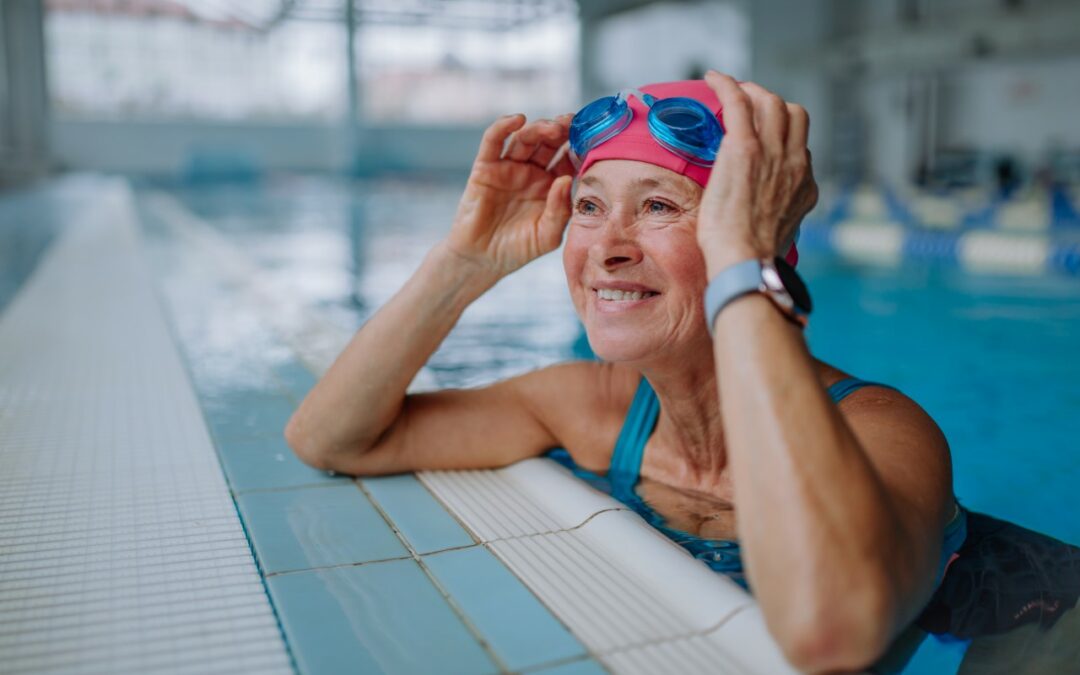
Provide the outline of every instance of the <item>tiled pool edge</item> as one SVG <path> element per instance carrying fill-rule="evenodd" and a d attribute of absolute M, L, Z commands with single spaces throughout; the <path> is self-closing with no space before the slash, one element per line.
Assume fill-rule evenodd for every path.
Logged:
<path fill-rule="evenodd" d="M 300 668 L 281 619 L 281 613 L 269 588 L 266 574 L 261 561 L 256 553 L 252 536 L 247 522 L 240 510 L 232 480 L 227 471 L 221 451 L 212 433 L 208 428 L 220 469 L 228 487 L 233 509 L 240 524 L 247 543 L 249 552 L 256 566 L 263 592 L 272 611 L 293 672 L 300 673 Z M 167 328 L 179 354 L 188 383 L 202 408 L 202 401 L 195 384 L 194 376 L 187 352 L 184 348 L 172 314 L 169 310 L 169 304 L 165 298 L 158 279 L 155 279 L 151 289 L 161 309 Z M 140 236 L 145 238 L 145 229 L 140 227 Z M 133 201 L 130 184 L 127 188 Z"/>
<path fill-rule="evenodd" d="M 281 601 L 275 590 L 275 578 L 320 571 L 411 560 L 423 572 L 434 589 L 439 592 L 464 626 L 469 629 L 476 642 L 492 658 L 498 672 L 545 671 L 549 669 L 588 662 L 591 656 L 582 647 L 578 655 L 565 655 L 527 664 L 520 668 L 511 669 L 505 665 L 499 652 L 488 648 L 485 634 L 474 627 L 468 611 L 461 609 L 457 599 L 444 588 L 443 584 L 429 568 L 425 558 L 432 555 L 473 548 L 487 550 L 469 537 L 467 545 L 460 543 L 449 547 L 418 551 L 396 522 L 372 493 L 369 485 L 381 485 L 380 481 L 394 480 L 400 477 L 339 482 L 339 487 L 351 485 L 366 497 L 408 552 L 409 556 L 340 564 L 328 567 L 276 571 L 267 568 L 263 556 L 259 555 L 259 534 L 252 530 L 251 516 L 245 513 L 245 496 L 275 492 L 292 492 L 300 490 L 320 491 L 334 488 L 330 485 L 294 485 L 266 488 L 233 489 L 233 499 L 259 567 L 264 586 L 273 606 L 297 668 L 301 673 L 305 671 L 303 657 L 297 655 L 293 635 L 289 628 L 288 609 L 281 606 Z M 233 478 L 227 466 L 224 444 L 237 438 L 224 439 L 215 434 L 215 444 L 223 471 L 231 482 Z M 284 378 L 277 377 L 284 394 L 295 404 L 306 392 L 290 387 Z M 256 437 L 268 438 L 280 434 L 281 429 L 257 429 L 251 431 Z M 213 412 L 207 409 L 205 396 L 200 396 L 210 427 L 215 426 L 211 419 Z M 172 326 L 174 338 L 183 348 L 183 340 L 178 330 Z M 286 366 L 287 370 L 305 369 L 298 361 Z M 449 511 L 446 516 L 454 526 L 460 529 L 457 519 Z M 186 350 L 182 348 L 190 377 L 195 377 L 187 357 Z M 418 487 L 436 504 L 443 508 L 423 486 L 417 483 Z M 168 306 L 168 301 L 162 298 L 163 305 Z M 302 375 L 302 370 L 292 375 Z M 311 377 L 308 386 L 315 381 Z"/>
<path fill-rule="evenodd" d="M 276 593 L 271 587 L 271 579 L 282 574 L 293 574 L 375 563 L 415 559 L 411 556 L 388 557 L 363 563 L 348 562 L 337 565 L 278 571 L 271 571 L 267 569 L 264 557 L 259 555 L 256 535 L 251 528 L 251 516 L 245 513 L 239 502 L 245 494 L 296 490 L 301 489 L 321 489 L 326 486 L 310 485 L 296 485 L 285 487 L 239 490 L 234 485 L 234 478 L 230 476 L 226 466 L 226 458 L 222 448 L 223 439 L 214 436 L 214 445 L 223 475 L 229 483 L 233 506 L 241 523 L 252 556 L 257 566 L 263 590 L 272 609 L 293 667 L 299 673 L 308 672 L 295 650 L 296 635 L 289 628 L 289 623 Z M 208 414 L 205 408 L 205 398 L 198 392 L 188 355 L 179 332 L 176 328 L 171 312 L 165 311 L 172 336 L 178 347 L 189 379 L 204 408 L 204 415 Z M 298 394 L 288 386 L 281 377 L 276 377 L 287 395 L 295 406 Z M 403 547 L 407 545 L 379 507 L 374 506 Z M 350 485 L 360 494 L 364 494 L 357 480 L 342 480 L 342 485 Z M 158 288 L 157 296 L 163 308 L 168 308 L 169 304 Z M 274 434 L 281 432 L 275 429 Z"/>
<path fill-rule="evenodd" d="M 716 664 L 727 664 L 737 672 L 752 672 L 768 665 L 776 667 L 764 672 L 782 672 L 787 668 L 782 659 L 764 658 L 754 665 L 744 664 L 744 658 L 737 660 L 729 650 L 732 646 L 723 646 L 723 636 L 718 636 L 720 630 L 728 621 L 747 614 L 739 609 L 747 602 L 752 603 L 741 589 L 737 589 L 725 579 L 719 578 L 704 566 L 688 557 L 684 553 L 616 503 L 598 493 L 593 493 L 596 498 L 603 497 L 604 503 L 600 505 L 592 504 L 592 512 L 579 520 L 574 520 L 573 514 L 563 510 L 558 514 L 545 516 L 553 519 L 546 527 L 522 537 L 514 537 L 511 531 L 509 539 L 479 537 L 483 543 L 483 547 L 492 553 L 517 576 L 546 607 L 566 625 L 566 611 L 574 611 L 533 583 L 529 583 L 529 575 L 520 564 L 516 564 L 511 549 L 527 543 L 535 534 L 569 538 L 565 543 L 572 549 L 580 544 L 573 543 L 579 535 L 578 528 L 590 522 L 589 532 L 606 529 L 610 529 L 607 522 L 595 522 L 594 516 L 599 512 L 609 516 L 613 512 L 622 512 L 618 522 L 624 524 L 596 541 L 609 540 L 617 530 L 621 535 L 616 536 L 615 549 L 623 550 L 627 544 L 624 535 L 638 543 L 638 537 L 644 537 L 644 541 L 651 541 L 654 549 L 662 553 L 660 557 L 676 562 L 676 568 L 686 565 L 703 587 L 709 587 L 729 592 L 733 589 L 739 599 L 736 606 L 722 611 L 720 617 L 714 613 L 707 615 L 701 613 L 701 603 L 691 601 L 690 604 L 699 608 L 689 610 L 692 624 L 674 633 L 669 630 L 658 633 L 644 625 L 638 625 L 636 634 L 645 641 L 643 646 L 621 640 L 618 644 L 609 643 L 606 647 L 589 639 L 583 640 L 591 655 L 596 655 L 609 668 L 613 668 L 620 672 L 642 672 L 633 655 L 637 653 L 648 654 L 657 649 L 673 649 L 675 644 L 685 644 L 689 647 L 677 655 L 691 663 L 696 658 L 713 658 Z M 231 259 L 244 257 L 240 251 L 231 251 L 231 246 L 208 225 L 183 212 L 183 208 L 173 200 L 165 199 L 157 202 L 164 205 L 175 220 L 174 226 L 188 230 L 182 236 L 193 240 L 197 245 L 207 247 L 220 264 L 229 265 Z M 492 478 L 493 472 L 461 472 L 462 479 L 469 481 L 484 480 L 482 476 L 489 475 L 489 487 L 505 492 L 521 486 L 520 481 L 530 482 L 535 478 L 539 479 L 539 486 L 553 487 L 550 477 L 537 476 L 532 464 L 527 462 L 524 469 L 519 465 L 502 470 Z M 627 626 L 618 614 L 612 614 L 603 609 L 607 604 L 600 596 L 586 592 L 581 602 L 576 603 L 579 607 L 600 602 L 591 611 L 599 624 L 615 622 L 615 625 Z M 750 630 L 756 638 L 752 643 L 757 648 L 775 655 L 779 653 L 759 617 L 756 622 L 752 621 L 748 624 L 756 627 Z M 652 585 L 632 572 L 628 578 L 625 572 L 620 572 L 627 581 L 623 584 L 630 596 L 639 595 L 639 588 L 654 585 L 658 588 L 666 585 L 655 581 L 671 576 L 662 573 L 653 577 Z M 640 608 L 635 612 L 635 616 L 642 617 L 666 604 L 658 599 L 662 596 L 649 594 L 650 599 L 643 605 L 638 601 Z M 598 580 L 606 576 L 612 560 L 616 560 L 620 557 L 618 553 L 613 552 L 605 555 L 616 557 L 603 562 L 592 553 L 596 566 L 590 574 L 599 574 Z M 475 533 L 479 533 L 469 516 L 454 504 L 449 510 Z M 537 515 L 545 511 L 545 507 L 560 506 L 561 501 L 548 499 L 542 502 L 546 506 L 534 509 L 528 519 L 535 522 Z M 257 279 L 256 271 L 241 260 L 237 266 L 251 272 L 240 285 L 250 284 Z M 248 300 L 254 304 L 265 304 L 266 294 L 249 288 L 250 294 Z M 565 480 L 565 489 L 588 489 L 569 475 L 555 480 Z M 558 551 L 559 547 L 552 548 L 538 540 L 541 545 L 535 553 L 545 555 Z M 321 372 L 318 359 L 303 359 L 309 368 Z M 445 505 L 450 505 L 451 500 L 439 490 L 433 490 Z M 421 478 L 430 489 L 432 477 L 421 473 Z M 544 460 L 534 460 L 555 470 L 554 465 Z M 580 637 L 580 630 L 588 625 L 578 622 L 578 629 L 574 631 Z M 290 327 L 301 335 L 306 332 L 304 328 Z M 632 531 L 626 531 L 624 526 L 635 519 L 640 522 L 629 524 Z M 576 563 L 571 561 L 567 572 L 574 572 Z M 745 625 L 746 621 L 739 620 L 731 625 Z M 681 607 L 674 611 L 686 612 L 688 607 Z M 512 531 L 521 525 L 508 524 Z M 518 474 L 523 472 L 532 476 L 524 478 Z M 328 361 L 323 361 L 322 369 L 328 365 Z M 692 595 L 697 595 L 695 588 Z M 533 507 L 540 506 L 534 502 Z M 517 561 L 525 560 L 518 557 Z"/>
<path fill-rule="evenodd" d="M 9 604 L 6 638 L 18 638 L 21 626 L 49 621 L 36 637 L 44 652 L 19 641 L 5 647 L 5 666 L 14 669 L 100 668 L 104 672 L 148 667 L 171 672 L 201 662 L 201 670 L 240 672 L 290 667 L 280 630 L 268 630 L 276 618 L 256 586 L 251 588 L 246 623 L 249 650 L 223 642 L 214 634 L 191 630 L 192 621 L 228 621 L 235 632 L 241 630 L 241 621 L 213 603 L 226 578 L 240 601 L 249 590 L 235 585 L 260 577 L 242 534 L 242 522 L 225 500 L 228 493 L 198 414 L 197 403 L 157 298 L 147 289 L 150 276 L 141 257 L 130 193 L 121 181 L 88 176 L 95 186 L 79 212 L 66 212 L 62 230 L 0 320 L 5 336 L 36 329 L 38 336 L 13 340 L 20 367 L 5 369 L 7 392 L 35 393 L 21 403 L 22 438 L 4 449 L 9 470 L 4 481 L 14 485 L 30 478 L 23 495 L 55 486 L 47 495 L 57 542 L 61 542 L 67 568 L 57 564 L 58 554 L 40 558 L 41 499 L 24 510 L 29 524 L 11 542 L 33 567 L 38 581 L 28 577 L 3 586 L 14 595 L 41 588 L 31 601 Z M 168 602 L 148 590 L 178 583 L 177 565 L 228 560 L 234 563 L 228 576 L 212 565 L 195 565 L 199 570 L 184 576 L 185 593 L 171 593 Z M 68 536 L 91 516 L 109 543 L 121 532 L 130 546 L 91 546 L 85 538 Z M 207 518 L 235 531 L 235 541 L 218 536 L 208 547 L 198 528 Z M 83 489 L 57 482 L 71 477 L 59 468 L 80 458 Z M 117 472 L 116 467 L 155 468 L 168 464 L 182 473 Z M 186 555 L 182 547 L 197 541 L 211 558 Z M 20 453 L 28 459 L 54 454 L 54 465 L 20 462 Z M 168 435 L 160 435 L 160 423 L 166 418 L 177 423 Z M 74 321 L 82 326 L 79 346 L 70 339 Z M 135 364 L 153 373 L 153 380 L 138 376 Z M 57 433 L 72 433 L 66 444 L 55 443 Z M 117 345 L 137 350 L 135 355 L 119 352 Z M 45 437 L 40 435 L 42 420 L 50 423 Z M 54 602 L 59 588 L 67 601 Z M 249 651 L 252 646 L 263 650 L 257 658 Z M 103 589 L 87 595 L 86 586 Z M 51 640 L 65 643 L 58 651 Z M 176 535 L 162 537 L 160 528 Z"/>

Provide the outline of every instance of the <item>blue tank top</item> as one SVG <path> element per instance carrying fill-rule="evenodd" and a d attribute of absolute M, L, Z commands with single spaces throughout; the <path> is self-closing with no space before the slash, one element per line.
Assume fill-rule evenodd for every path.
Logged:
<path fill-rule="evenodd" d="M 659 400 L 648 381 L 642 377 L 615 446 L 606 480 L 612 496 L 630 507 L 651 525 L 714 570 L 724 574 L 748 589 L 738 541 L 707 539 L 667 526 L 664 518 L 654 511 L 636 492 L 646 443 L 655 428 L 660 412 Z M 939 582 L 947 565 L 966 537 L 966 514 L 958 504 L 945 532 L 945 539 L 938 574 Z M 858 390 L 868 386 L 888 386 L 855 378 L 846 378 L 835 383 L 828 388 L 829 397 L 836 403 Z"/>

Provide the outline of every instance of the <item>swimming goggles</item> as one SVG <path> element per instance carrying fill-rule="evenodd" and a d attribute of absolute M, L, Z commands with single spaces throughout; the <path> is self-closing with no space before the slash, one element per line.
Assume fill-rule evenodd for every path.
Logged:
<path fill-rule="evenodd" d="M 701 102 L 688 97 L 657 98 L 634 89 L 620 91 L 617 95 L 603 97 L 588 104 L 576 113 L 571 122 L 569 133 L 569 143 L 575 163 L 579 164 L 592 149 L 621 133 L 631 123 L 633 111 L 628 101 L 630 95 L 634 95 L 649 108 L 647 123 L 650 133 L 660 145 L 677 156 L 697 166 L 712 167 L 724 132 L 715 115 Z"/>

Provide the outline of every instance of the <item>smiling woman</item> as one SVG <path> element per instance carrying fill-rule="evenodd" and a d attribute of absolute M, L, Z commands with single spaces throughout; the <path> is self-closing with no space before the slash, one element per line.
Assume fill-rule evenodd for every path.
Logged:
<path fill-rule="evenodd" d="M 586 328 L 593 349 L 604 361 L 623 362 L 660 354 L 666 349 L 680 351 L 681 335 L 701 342 L 702 296 L 705 286 L 704 262 L 696 242 L 696 220 L 701 188 L 691 180 L 654 165 L 625 160 L 610 160 L 596 164 L 580 182 L 574 198 L 574 208 L 563 251 L 564 266 L 573 303 Z"/>
<path fill-rule="evenodd" d="M 291 419 L 285 435 L 296 452 L 313 466 L 364 475 L 427 469 L 491 468 L 564 447 L 578 467 L 607 477 L 617 498 L 632 504 L 644 496 L 684 516 L 686 543 L 726 541 L 721 570 L 745 577 L 760 602 L 769 627 L 790 660 L 803 670 L 855 669 L 872 663 L 926 604 L 949 558 L 963 540 L 965 518 L 952 497 L 949 449 L 938 427 L 914 402 L 891 388 L 860 381 L 810 356 L 797 314 L 808 310 L 772 273 L 798 261 L 791 240 L 817 196 L 806 147 L 808 120 L 805 111 L 754 85 L 711 72 L 706 80 L 659 84 L 592 103 L 576 115 L 526 123 L 521 115 L 502 117 L 486 131 L 451 230 L 396 296 L 363 327 Z M 406 395 L 406 388 L 471 303 L 506 275 L 559 246 L 565 233 L 563 260 L 570 294 L 599 361 L 559 364 L 481 388 Z M 601 107 L 615 116 L 606 121 L 595 116 Z"/>

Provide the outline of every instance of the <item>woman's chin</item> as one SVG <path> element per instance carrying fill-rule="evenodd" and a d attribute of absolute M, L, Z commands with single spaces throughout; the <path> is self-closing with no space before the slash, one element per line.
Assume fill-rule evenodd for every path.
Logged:
<path fill-rule="evenodd" d="M 642 339 L 640 333 L 630 334 L 626 331 L 616 331 L 586 330 L 591 349 L 601 360 L 613 363 L 639 361 L 656 353 L 658 345 L 652 344 L 652 341 Z"/>

